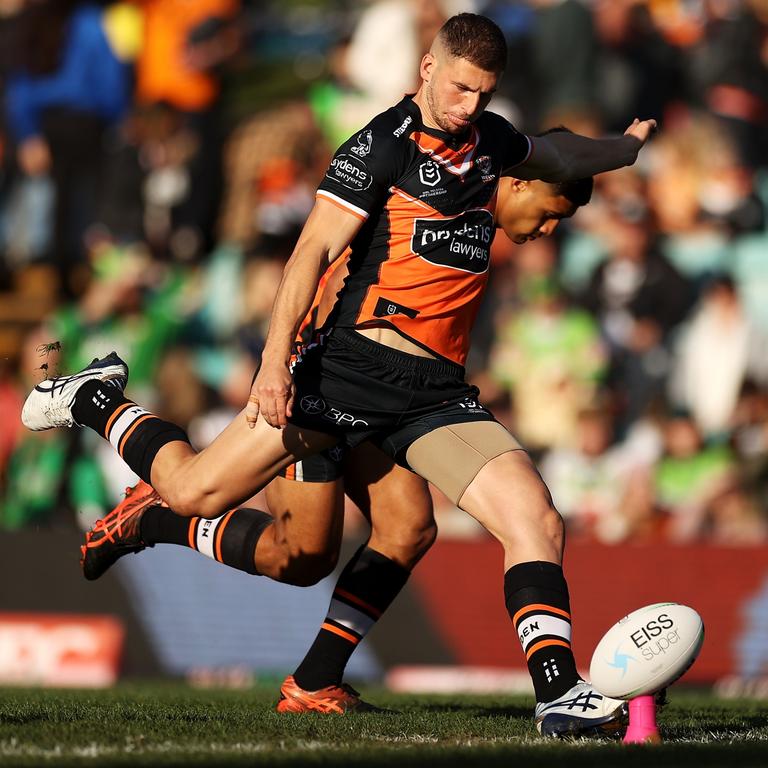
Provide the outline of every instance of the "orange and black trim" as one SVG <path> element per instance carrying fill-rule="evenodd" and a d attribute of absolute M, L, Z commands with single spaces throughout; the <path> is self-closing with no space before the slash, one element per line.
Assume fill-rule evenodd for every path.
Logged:
<path fill-rule="evenodd" d="M 382 611 L 373 606 L 369 603 L 357 597 L 344 589 L 337 587 L 333 594 L 334 599 L 340 600 L 356 609 L 361 611 L 368 615 L 371 619 L 376 620 L 381 617 Z"/>

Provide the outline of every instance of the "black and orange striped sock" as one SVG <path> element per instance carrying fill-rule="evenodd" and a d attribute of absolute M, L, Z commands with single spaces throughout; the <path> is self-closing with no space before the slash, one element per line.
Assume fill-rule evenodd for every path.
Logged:
<path fill-rule="evenodd" d="M 297 685 L 305 690 L 312 691 L 341 683 L 345 668 L 354 650 L 401 590 L 410 575 L 409 571 L 392 560 L 364 545 L 356 553 L 343 570 L 337 582 L 326 618 L 312 646 L 294 674 Z"/>
<path fill-rule="evenodd" d="M 140 534 L 143 541 L 149 545 L 168 543 L 187 546 L 219 562 L 254 575 L 258 574 L 254 561 L 256 543 L 273 518 L 265 512 L 250 508 L 239 508 L 213 519 L 180 517 L 167 507 L 150 507 L 143 513 L 140 525 Z"/>
<path fill-rule="evenodd" d="M 168 443 L 176 441 L 189 442 L 186 433 L 176 425 L 163 420 L 124 397 L 123 393 L 109 382 L 89 381 L 79 388 L 72 409 L 73 417 L 78 424 L 92 428 L 110 442 L 129 467 L 144 480 L 151 485 L 151 466 L 159 450 Z"/>
<path fill-rule="evenodd" d="M 538 702 L 552 701 L 568 691 L 579 679 L 571 647 L 571 620 L 568 588 L 560 565 L 548 562 L 537 561 L 517 564 L 505 573 L 505 598 L 506 606 L 524 651 Z"/>

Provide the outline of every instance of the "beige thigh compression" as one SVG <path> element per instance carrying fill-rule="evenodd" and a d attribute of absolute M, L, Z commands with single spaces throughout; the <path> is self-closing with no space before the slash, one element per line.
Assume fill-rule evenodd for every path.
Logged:
<path fill-rule="evenodd" d="M 522 449 L 516 439 L 498 422 L 486 421 L 482 422 L 466 422 L 440 427 L 415 441 L 406 451 L 406 459 L 411 468 L 442 491 L 456 505 L 466 489 L 485 464 L 494 458 L 508 451 Z"/>

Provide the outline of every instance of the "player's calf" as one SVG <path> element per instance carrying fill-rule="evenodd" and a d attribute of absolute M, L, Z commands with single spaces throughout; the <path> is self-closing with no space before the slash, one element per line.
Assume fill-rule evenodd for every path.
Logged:
<path fill-rule="evenodd" d="M 258 551 L 256 556 L 260 573 L 280 582 L 296 586 L 313 586 L 333 572 L 338 562 L 339 553 L 338 548 L 316 550 L 289 548 L 287 542 L 283 547 L 271 541 L 271 537 L 274 527 L 260 540 Z"/>
<path fill-rule="evenodd" d="M 274 520 L 267 512 L 249 508 L 239 508 L 213 519 L 197 517 L 185 518 L 176 514 L 147 483 L 141 481 L 136 487 L 127 490 L 125 499 L 108 515 L 87 532 L 85 544 L 81 547 L 82 555 L 81 563 L 85 577 L 90 580 L 97 579 L 125 554 L 139 552 L 156 544 L 172 544 L 189 547 L 221 563 L 253 575 L 260 574 L 255 563 L 255 553 L 258 540 Z"/>

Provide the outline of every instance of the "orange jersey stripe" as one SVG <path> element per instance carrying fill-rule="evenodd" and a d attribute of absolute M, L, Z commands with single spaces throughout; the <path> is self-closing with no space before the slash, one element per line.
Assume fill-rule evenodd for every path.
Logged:
<path fill-rule="evenodd" d="M 344 631 L 335 626 L 328 623 L 322 623 L 321 629 L 334 633 L 343 638 L 356 645 L 359 643 L 359 638 L 358 638 L 350 633 Z"/>
<path fill-rule="evenodd" d="M 512 620 L 514 625 L 516 626 L 519 620 L 524 614 L 538 610 L 546 611 L 565 617 L 570 621 L 571 616 L 567 611 L 544 604 L 530 604 L 517 611 Z"/>
<path fill-rule="evenodd" d="M 122 412 L 134 404 L 131 402 L 127 402 L 118 407 L 115 411 L 110 417 L 107 422 L 103 436 L 108 440 L 111 429 L 114 423 Z"/>
<path fill-rule="evenodd" d="M 223 563 L 221 551 L 221 544 L 224 531 L 230 519 L 236 510 L 232 509 L 225 517 L 217 528 L 215 533 L 214 554 L 216 560 Z"/>
<path fill-rule="evenodd" d="M 201 519 L 197 517 L 192 517 L 190 520 L 188 531 L 188 541 L 189 547 L 196 550 L 196 535 L 197 527 Z"/>
<path fill-rule="evenodd" d="M 338 595 L 347 600 L 354 603 L 373 615 L 378 619 L 381 615 L 381 611 L 372 606 L 359 598 L 344 590 L 337 587 L 334 591 L 334 595 Z"/>
<path fill-rule="evenodd" d="M 551 639 L 547 640 L 543 640 L 533 645 L 526 654 L 526 659 L 529 660 L 534 653 L 543 648 L 551 646 L 559 646 L 569 648 L 570 650 L 571 646 L 567 641 L 556 639 Z"/>
<path fill-rule="evenodd" d="M 121 438 L 118 447 L 118 452 L 122 459 L 124 458 L 123 453 L 125 445 L 128 439 L 141 423 L 149 419 L 157 419 L 158 417 L 153 414 L 145 414 L 145 415 L 136 420 Z"/>
<path fill-rule="evenodd" d="M 354 216 L 362 221 L 366 221 L 368 217 L 367 213 L 353 205 L 323 190 L 319 190 L 315 195 L 342 210 Z"/>

